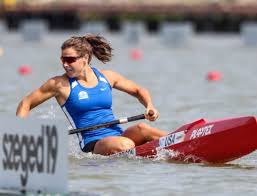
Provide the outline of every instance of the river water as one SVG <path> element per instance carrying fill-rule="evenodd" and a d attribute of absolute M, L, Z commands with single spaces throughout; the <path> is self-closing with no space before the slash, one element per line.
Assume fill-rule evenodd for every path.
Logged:
<path fill-rule="evenodd" d="M 167 131 L 173 130 L 186 123 L 202 118 L 210 120 L 248 115 L 257 115 L 257 47 L 245 45 L 240 35 L 219 35 L 213 34 L 191 35 L 186 42 L 175 46 L 167 44 L 162 36 L 147 34 L 141 37 L 138 42 L 132 43 L 128 41 L 120 34 L 106 34 L 106 38 L 110 41 L 114 50 L 113 61 L 104 66 L 99 61 L 93 61 L 92 65 L 98 68 L 103 68 L 115 70 L 130 79 L 149 89 L 152 95 L 153 100 L 161 115 L 159 119 L 151 125 Z M 224 165 L 187 164 L 167 162 L 161 155 L 153 160 L 138 158 L 113 158 L 81 153 L 75 137 L 69 136 L 69 189 L 72 195 L 163 195 L 257 195 L 256 181 L 257 177 L 257 153 L 253 153 L 240 159 Z M 1 71 L 0 114 L 14 115 L 18 103 L 22 97 L 32 90 L 38 87 L 50 77 L 63 73 L 59 59 L 60 53 L 60 46 L 64 40 L 74 33 L 70 32 L 56 32 L 43 36 L 42 42 L 25 42 L 19 33 L 11 33 L 1 36 L 0 43 L 3 52 L 0 57 Z M 140 105 L 136 99 L 120 92 L 114 91 L 113 110 L 117 117 L 131 116 L 144 112 L 144 108 Z M 63 120 L 67 122 L 64 115 L 53 98 L 32 111 L 30 115 L 38 118 Z M 216 70 L 221 73 L 223 79 L 213 82 L 206 81 L 207 72 Z M 20 65 L 29 65 L 32 69 L 32 74 L 25 76 L 19 75 L 17 71 Z M 135 49 L 142 54 L 141 59 L 135 60 L 131 58 L 131 52 Z M 130 125 L 123 125 L 124 129 Z"/>

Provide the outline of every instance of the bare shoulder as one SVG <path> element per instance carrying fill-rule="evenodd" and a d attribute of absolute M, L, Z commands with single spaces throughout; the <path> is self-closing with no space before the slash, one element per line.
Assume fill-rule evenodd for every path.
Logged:
<path fill-rule="evenodd" d="M 112 87 L 129 93 L 138 87 L 137 84 L 118 73 L 114 71 L 108 70 L 104 70 L 102 71 L 101 71 L 107 78 L 109 81 Z"/>
<path fill-rule="evenodd" d="M 64 75 L 55 76 L 51 78 L 47 81 L 51 82 L 49 83 L 60 84 L 68 82 L 68 77 L 67 76 L 63 74 Z"/>
<path fill-rule="evenodd" d="M 44 89 L 44 87 L 49 89 L 56 90 L 58 89 L 66 86 L 69 85 L 68 79 L 65 75 L 61 75 L 59 76 L 55 76 L 47 80 L 42 86 Z"/>
<path fill-rule="evenodd" d="M 100 72 L 104 74 L 106 77 L 111 78 L 117 78 L 122 77 L 121 74 L 120 74 L 117 72 L 111 70 L 107 70 L 101 69 Z"/>
<path fill-rule="evenodd" d="M 116 72 L 111 70 L 101 69 L 100 68 L 100 72 L 104 74 L 105 75 L 114 75 L 119 73 Z"/>
<path fill-rule="evenodd" d="M 120 74 L 114 71 L 110 70 L 101 69 L 100 71 L 108 80 L 113 87 L 113 84 L 122 77 Z"/>

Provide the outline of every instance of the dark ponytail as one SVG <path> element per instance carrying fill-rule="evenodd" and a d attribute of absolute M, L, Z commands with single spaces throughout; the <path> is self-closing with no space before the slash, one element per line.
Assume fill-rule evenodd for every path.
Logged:
<path fill-rule="evenodd" d="M 90 35 L 86 35 L 85 38 L 87 41 L 92 47 L 92 51 L 94 56 L 98 59 L 104 63 L 109 62 L 111 60 L 112 56 L 112 49 L 109 43 L 107 43 L 106 39 L 100 36 Z"/>
<path fill-rule="evenodd" d="M 83 56 L 88 55 L 88 63 L 90 63 L 93 55 L 99 60 L 105 63 L 110 61 L 112 57 L 112 50 L 113 50 L 110 45 L 106 40 L 106 39 L 100 36 L 91 34 L 89 34 L 81 37 L 77 36 L 74 36 L 67 40 L 62 44 L 62 50 L 66 49 L 67 48 L 72 48 L 76 50 L 79 56 Z"/>

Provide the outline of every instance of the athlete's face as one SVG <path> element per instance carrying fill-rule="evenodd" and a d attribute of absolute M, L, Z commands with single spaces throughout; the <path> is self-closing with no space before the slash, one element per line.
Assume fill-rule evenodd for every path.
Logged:
<path fill-rule="evenodd" d="M 81 74 L 83 69 L 87 64 L 87 60 L 86 58 L 79 55 L 78 54 L 73 48 L 67 48 L 63 50 L 62 49 L 61 60 L 63 67 L 66 72 L 66 73 L 70 78 L 77 77 Z"/>

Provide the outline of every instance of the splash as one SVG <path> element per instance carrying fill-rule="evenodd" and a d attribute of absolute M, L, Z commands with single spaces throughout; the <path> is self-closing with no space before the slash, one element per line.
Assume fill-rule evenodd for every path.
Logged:
<path fill-rule="evenodd" d="M 83 153 L 80 148 L 79 145 L 78 139 L 76 135 L 73 135 L 69 137 L 69 148 L 68 155 L 70 159 L 74 159 L 79 160 L 84 158 L 88 156 L 85 155 L 89 153 Z"/>
<path fill-rule="evenodd" d="M 87 158 L 88 159 L 110 159 L 108 158 L 110 157 L 97 154 L 92 154 L 91 152 L 87 153 L 84 152 L 80 150 L 78 139 L 76 135 L 73 135 L 69 137 L 69 150 L 68 155 L 70 160 L 71 159 L 79 160 Z"/>
<path fill-rule="evenodd" d="M 185 156 L 184 154 L 177 151 L 172 150 L 168 149 L 161 148 L 157 148 L 156 151 L 157 152 L 155 158 L 154 156 L 153 161 L 167 161 L 173 163 L 198 163 L 203 161 L 200 158 L 193 155 L 189 155 Z"/>
<path fill-rule="evenodd" d="M 172 159 L 178 157 L 180 153 L 176 151 L 168 149 L 161 148 L 157 148 L 156 151 L 157 152 L 156 155 L 153 159 L 155 161 L 164 161 Z"/>
<path fill-rule="evenodd" d="M 113 154 L 114 155 L 110 155 L 110 158 L 119 158 L 134 159 L 142 159 L 142 157 L 140 157 L 136 156 L 135 151 L 134 149 L 130 149 L 130 150 L 125 151 Z"/>
<path fill-rule="evenodd" d="M 156 155 L 151 157 L 148 157 L 136 156 L 136 152 L 132 151 L 134 149 L 114 154 L 107 156 L 105 156 L 97 154 L 92 154 L 91 152 L 87 153 L 82 152 L 79 147 L 78 140 L 77 142 L 77 137 L 73 135 L 74 136 L 70 137 L 69 144 L 69 159 L 72 160 L 90 159 L 91 160 L 105 160 L 110 159 L 108 160 L 117 159 L 140 160 L 150 160 L 158 162 L 163 161 L 165 161 L 173 163 L 199 163 L 204 161 L 200 159 L 200 158 L 193 155 L 189 155 L 185 156 L 184 154 L 177 151 L 171 150 L 170 149 L 158 148 L 156 150 Z"/>
<path fill-rule="evenodd" d="M 39 118 L 44 119 L 56 119 L 56 107 L 52 105 L 50 105 L 50 107 L 43 109 L 45 108 L 40 108 L 37 112 L 39 116 Z"/>

